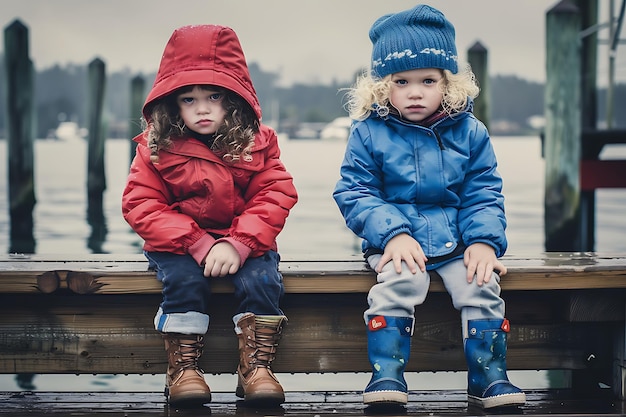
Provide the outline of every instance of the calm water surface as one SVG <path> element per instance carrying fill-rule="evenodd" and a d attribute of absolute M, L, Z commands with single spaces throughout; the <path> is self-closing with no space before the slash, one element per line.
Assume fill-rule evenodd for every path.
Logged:
<path fill-rule="evenodd" d="M 331 259 L 360 258 L 359 242 L 346 227 L 331 196 L 346 143 L 337 141 L 291 140 L 281 138 L 282 159 L 294 177 L 300 198 L 279 238 L 279 248 L 283 259 Z M 40 140 L 35 143 L 35 176 L 37 204 L 34 211 L 36 252 L 42 254 L 91 254 L 86 244 L 92 230 L 86 221 L 86 161 L 87 147 L 85 141 L 61 142 Z M 497 137 L 492 139 L 499 161 L 499 170 L 504 178 L 510 255 L 536 254 L 543 251 L 543 202 L 544 164 L 540 152 L 541 143 L 538 137 Z M 105 213 L 108 231 L 102 250 L 109 253 L 141 253 L 141 242 L 120 216 L 120 198 L 129 166 L 129 143 L 124 140 L 109 140 L 106 144 L 106 162 L 107 190 L 104 195 Z M 61 375 L 38 375 L 32 380 L 39 391 L 120 391 L 157 391 L 163 388 L 163 376 Z M 596 191 L 596 250 L 600 252 L 626 252 L 626 241 L 622 237 L 626 228 L 623 211 L 626 200 L 626 189 Z M 330 375 L 292 375 L 280 374 L 280 378 L 286 390 L 361 390 L 369 378 L 368 374 Z M 408 374 L 409 389 L 464 388 L 467 380 L 464 372 L 450 373 Z M 7 253 L 9 246 L 7 168 L 0 170 L 0 193 L 5 197 L 0 199 L 0 252 Z M 548 385 L 546 372 L 511 372 L 511 379 L 524 388 L 541 388 Z M 208 382 L 215 391 L 232 391 L 237 381 L 234 375 L 207 375 Z M 605 149 L 602 159 L 626 159 L 626 146 L 610 146 Z M 13 375 L 0 375 L 0 390 L 19 390 Z M 7 156 L 6 141 L 0 142 L 0 163 L 6 167 Z"/>

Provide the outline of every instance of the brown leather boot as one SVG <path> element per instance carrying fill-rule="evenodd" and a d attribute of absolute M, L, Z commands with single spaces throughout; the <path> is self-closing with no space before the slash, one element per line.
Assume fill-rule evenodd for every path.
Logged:
<path fill-rule="evenodd" d="M 165 395 L 169 404 L 181 407 L 196 407 L 211 401 L 211 392 L 204 378 L 203 372 L 198 365 L 198 360 L 202 354 L 204 344 L 202 335 L 188 335 L 173 333 L 165 333 L 163 337 L 168 357 L 168 367 L 166 377 Z"/>
<path fill-rule="evenodd" d="M 285 401 L 284 391 L 271 369 L 271 364 L 275 358 L 276 350 L 282 334 L 282 329 L 287 320 L 286 316 L 256 316 L 251 313 L 247 313 L 236 323 L 241 329 L 242 333 L 238 335 L 240 362 L 237 370 L 238 376 L 238 385 L 235 394 L 249 404 L 268 406 L 277 406 Z"/>

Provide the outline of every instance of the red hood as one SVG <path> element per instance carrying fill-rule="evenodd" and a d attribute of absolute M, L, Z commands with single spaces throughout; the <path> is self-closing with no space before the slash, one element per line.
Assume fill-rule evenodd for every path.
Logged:
<path fill-rule="evenodd" d="M 166 95 L 183 86 L 197 84 L 208 84 L 223 87 L 235 92 L 247 101 L 261 120 L 261 109 L 250 76 L 245 57 L 237 35 L 231 28 L 215 25 L 193 25 L 179 28 L 174 31 L 165 48 L 154 84 L 146 99 L 143 109 L 144 118 L 149 119 L 149 115 L 146 111 L 150 103 Z"/>

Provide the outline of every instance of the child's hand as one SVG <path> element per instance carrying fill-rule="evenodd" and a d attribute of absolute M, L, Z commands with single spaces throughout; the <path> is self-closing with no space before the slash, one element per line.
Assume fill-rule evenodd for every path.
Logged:
<path fill-rule="evenodd" d="M 378 274 L 387 262 L 393 261 L 396 273 L 401 273 L 401 266 L 403 260 L 406 263 L 412 273 L 416 275 L 418 266 L 420 271 L 425 272 L 425 264 L 427 259 L 419 243 L 411 236 L 405 233 L 402 233 L 390 239 L 385 248 L 384 252 L 380 260 L 375 269 Z"/>
<path fill-rule="evenodd" d="M 464 257 L 464 263 L 467 268 L 467 282 L 471 283 L 476 275 L 476 281 L 479 286 L 490 281 L 493 271 L 497 270 L 501 276 L 507 274 L 507 269 L 497 258 L 495 254 L 495 250 L 489 245 L 482 243 L 476 243 L 471 245 L 465 250 Z"/>
<path fill-rule="evenodd" d="M 241 260 L 237 251 L 229 242 L 219 242 L 212 247 L 205 259 L 204 270 L 204 277 L 223 277 L 227 275 L 236 273 L 239 269 Z"/>

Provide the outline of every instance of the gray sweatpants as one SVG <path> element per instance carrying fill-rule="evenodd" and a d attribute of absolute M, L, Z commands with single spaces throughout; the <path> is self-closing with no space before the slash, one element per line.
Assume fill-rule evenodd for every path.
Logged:
<path fill-rule="evenodd" d="M 501 289 L 499 284 L 500 276 L 494 272 L 489 283 L 478 286 L 475 281 L 468 283 L 466 279 L 466 268 L 461 258 L 450 262 L 436 269 L 437 273 L 442 277 L 444 285 L 452 300 L 453 306 L 461 312 L 463 336 L 467 338 L 467 321 L 477 319 L 504 319 L 505 305 L 504 300 L 500 297 Z M 377 283 L 370 290 L 368 294 L 368 301 L 369 307 L 364 314 L 364 319 L 367 324 L 367 316 L 378 315 L 414 318 L 415 306 L 423 303 L 427 295 L 430 282 L 429 271 L 412 274 L 403 261 L 401 274 L 396 273 L 392 262 L 388 262 L 377 276 Z M 378 254 L 370 256 L 367 260 L 373 270 L 382 256 Z"/>

